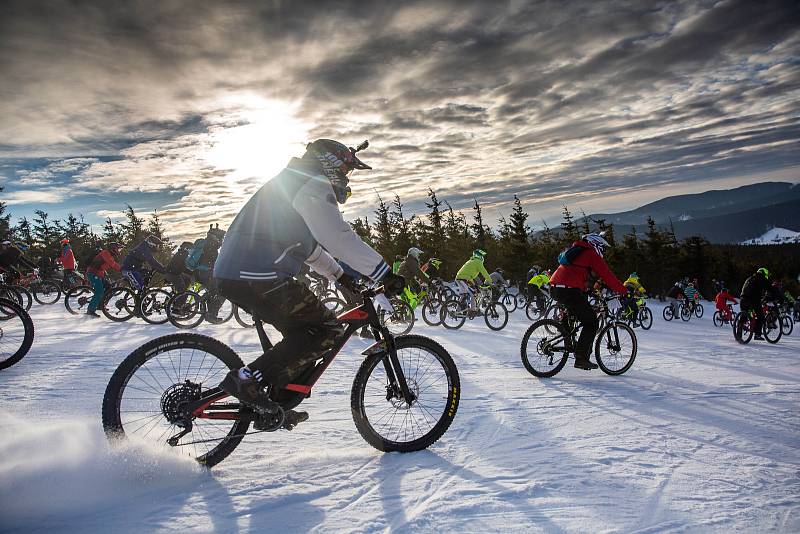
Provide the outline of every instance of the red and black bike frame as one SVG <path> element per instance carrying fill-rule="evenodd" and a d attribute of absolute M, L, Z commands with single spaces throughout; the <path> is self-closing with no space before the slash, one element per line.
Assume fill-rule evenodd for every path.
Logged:
<path fill-rule="evenodd" d="M 364 300 L 362 305 L 344 312 L 336 318 L 348 327 L 334 346 L 319 361 L 303 383 L 289 383 L 283 389 L 306 397 L 310 396 L 313 386 L 335 358 L 352 335 L 362 327 L 369 326 L 375 336 L 376 342 L 361 354 L 368 355 L 383 351 L 387 352 L 387 357 L 383 360 L 388 379 L 387 387 L 403 398 L 409 406 L 414 402 L 415 396 L 410 390 L 397 355 L 394 337 L 378 320 L 378 315 L 372 300 L 376 294 L 376 290 L 366 290 L 361 293 Z M 207 391 L 202 398 L 190 404 L 189 410 L 193 418 L 234 420 L 248 417 L 239 412 L 240 407 L 239 403 L 218 403 L 230 395 L 216 387 Z M 262 347 L 265 353 L 273 346 L 264 329 L 262 322 L 254 315 L 255 324 Z"/>

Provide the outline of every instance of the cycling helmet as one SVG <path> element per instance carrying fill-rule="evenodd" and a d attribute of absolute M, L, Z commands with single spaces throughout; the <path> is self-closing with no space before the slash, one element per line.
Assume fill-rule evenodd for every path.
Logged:
<path fill-rule="evenodd" d="M 604 238 L 602 234 L 594 233 L 590 233 L 582 236 L 582 240 L 587 241 L 595 250 L 602 258 L 603 252 L 605 248 L 610 247 L 610 245 Z"/>
<path fill-rule="evenodd" d="M 420 257 L 423 253 L 423 251 L 418 248 L 414 247 L 410 247 L 406 255 L 414 257 L 418 262 L 420 258 Z"/>
<path fill-rule="evenodd" d="M 113 253 L 111 254 L 118 254 L 121 250 L 123 247 L 121 243 L 117 242 L 109 242 L 107 246 L 107 249 Z"/>
<path fill-rule="evenodd" d="M 67 238 L 65 238 L 61 240 L 60 243 L 62 246 L 70 243 L 70 240 Z"/>
<path fill-rule="evenodd" d="M 636 272 L 632 272 L 629 276 L 630 279 L 638 280 L 638 274 Z"/>
<path fill-rule="evenodd" d="M 11 241 L 7 240 L 3 240 L 1 244 L 4 246 L 10 246 L 12 244 Z"/>
<path fill-rule="evenodd" d="M 537 275 L 541 273 L 542 269 L 540 266 L 536 265 L 535 265 L 529 270 L 535 274 L 533 275 Z"/>
<path fill-rule="evenodd" d="M 495 269 L 495 272 L 497 272 L 502 275 L 504 273 L 503 269 L 498 267 L 498 268 Z"/>
<path fill-rule="evenodd" d="M 762 274 L 764 277 L 768 279 L 769 277 L 769 271 L 765 268 L 761 267 L 763 268 L 759 268 L 756 272 L 756 274 Z"/>
<path fill-rule="evenodd" d="M 150 248 L 155 248 L 159 247 L 162 243 L 162 241 L 157 237 L 153 235 L 149 235 L 145 240 L 145 242 Z"/>
<path fill-rule="evenodd" d="M 484 261 L 485 257 L 487 254 L 487 252 L 481 249 L 477 249 L 473 251 L 472 257 Z"/>
<path fill-rule="evenodd" d="M 331 182 L 338 203 L 344 204 L 352 192 L 348 186 L 350 173 L 354 170 L 368 170 L 372 168 L 362 162 L 355 154 L 360 151 L 365 149 L 369 146 L 368 141 L 364 141 L 355 148 L 349 147 L 339 142 L 328 139 L 318 139 L 307 145 L 305 158 L 315 158 L 320 164 L 325 175 Z"/>
<path fill-rule="evenodd" d="M 693 282 L 689 282 L 688 284 L 687 282 L 687 287 L 690 288 L 694 288 L 694 284 Z"/>

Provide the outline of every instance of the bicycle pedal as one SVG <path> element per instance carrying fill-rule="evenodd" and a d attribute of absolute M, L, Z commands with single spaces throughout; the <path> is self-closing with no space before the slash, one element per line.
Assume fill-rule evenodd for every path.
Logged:
<path fill-rule="evenodd" d="M 282 427 L 287 430 L 290 431 L 300 423 L 305 421 L 309 419 L 309 414 L 304 411 L 298 411 L 290 410 L 286 413 Z"/>

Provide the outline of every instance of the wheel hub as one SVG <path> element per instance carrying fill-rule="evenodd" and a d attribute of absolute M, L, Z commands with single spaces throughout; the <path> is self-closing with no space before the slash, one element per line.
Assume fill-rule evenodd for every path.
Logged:
<path fill-rule="evenodd" d="M 387 399 L 396 410 L 408 410 L 412 407 L 404 399 L 399 387 L 393 389 L 391 386 L 387 386 Z M 415 399 L 419 397 L 419 387 L 416 380 L 407 378 L 407 384 L 410 391 Z"/>
<path fill-rule="evenodd" d="M 181 423 L 192 419 L 187 407 L 190 403 L 199 400 L 201 388 L 199 384 L 195 384 L 187 380 L 183 383 L 175 384 L 166 389 L 161 398 L 161 409 L 164 416 L 170 423 L 180 425 Z"/>

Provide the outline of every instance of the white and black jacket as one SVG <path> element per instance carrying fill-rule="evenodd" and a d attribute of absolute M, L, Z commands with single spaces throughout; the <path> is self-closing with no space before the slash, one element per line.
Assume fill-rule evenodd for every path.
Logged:
<path fill-rule="evenodd" d="M 299 272 L 302 264 L 306 263 L 315 271 L 331 279 L 339 278 L 343 270 L 333 257 L 338 258 L 360 273 L 378 282 L 391 270 L 381 256 L 361 239 L 343 219 L 331 185 L 315 161 L 294 158 L 284 170 L 261 187 L 244 206 L 227 231 L 214 268 L 214 278 L 249 281 L 269 281 L 294 276 Z"/>

